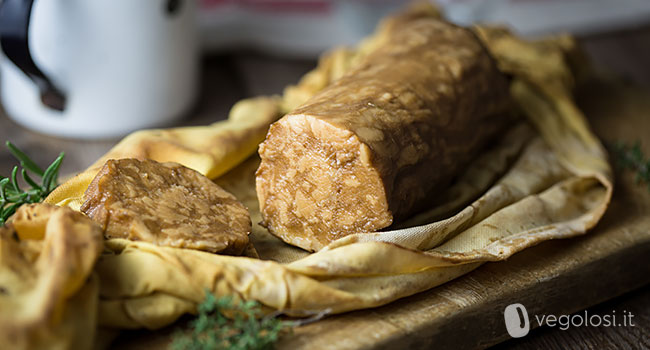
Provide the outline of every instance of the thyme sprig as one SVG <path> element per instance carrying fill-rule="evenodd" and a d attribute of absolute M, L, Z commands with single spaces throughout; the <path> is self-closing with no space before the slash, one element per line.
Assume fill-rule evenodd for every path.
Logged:
<path fill-rule="evenodd" d="M 0 175 L 0 226 L 3 226 L 8 219 L 21 205 L 31 203 L 36 203 L 41 201 L 47 197 L 56 187 L 58 183 L 58 173 L 64 157 L 63 152 L 44 170 L 40 167 L 23 152 L 7 140 L 6 145 L 11 153 L 20 163 L 21 169 L 17 166 L 14 167 L 9 177 L 4 177 Z M 21 189 L 18 182 L 18 173 L 30 188 L 26 190 Z M 33 177 L 41 177 L 40 183 L 35 181 Z"/>
<path fill-rule="evenodd" d="M 198 309 L 198 317 L 190 322 L 191 333 L 187 334 L 179 330 L 175 335 L 171 347 L 174 350 L 228 349 L 236 350 L 272 349 L 274 344 L 284 332 L 288 331 L 295 323 L 281 320 L 275 314 L 264 317 L 259 303 L 252 301 L 243 301 L 236 304 L 231 297 L 216 298 L 212 293 L 206 291 L 206 297 Z"/>
<path fill-rule="evenodd" d="M 636 177 L 635 177 L 637 184 L 647 184 L 649 192 L 650 190 L 650 159 L 646 159 L 641 148 L 640 142 L 637 142 L 631 146 L 619 141 L 612 144 L 611 148 L 615 161 L 616 166 L 621 169 L 627 169 L 636 172 Z"/>

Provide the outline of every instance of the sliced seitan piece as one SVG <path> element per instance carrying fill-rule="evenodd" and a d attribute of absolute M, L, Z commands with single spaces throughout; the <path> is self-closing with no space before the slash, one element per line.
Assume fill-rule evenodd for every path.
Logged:
<path fill-rule="evenodd" d="M 162 246 L 168 246 L 234 254 L 241 254 L 248 244 L 248 236 L 251 230 L 251 223 L 248 211 L 235 197 L 198 172 L 176 163 L 159 163 L 151 160 L 122 159 L 107 161 L 85 192 L 85 201 L 80 210 L 104 227 L 106 238 L 123 238 L 150 242 Z"/>
<path fill-rule="evenodd" d="M 420 18 L 404 23 L 391 31 L 385 43 L 370 54 L 358 66 L 295 110 L 272 125 L 265 141 L 260 147 L 261 164 L 257 172 L 256 187 L 264 225 L 274 234 L 286 242 L 308 250 L 318 250 L 332 241 L 352 233 L 373 232 L 390 226 L 394 221 L 407 217 L 425 205 L 426 199 L 449 184 L 453 177 L 461 171 L 483 146 L 512 120 L 507 78 L 498 71 L 492 58 L 471 31 L 436 19 Z"/>

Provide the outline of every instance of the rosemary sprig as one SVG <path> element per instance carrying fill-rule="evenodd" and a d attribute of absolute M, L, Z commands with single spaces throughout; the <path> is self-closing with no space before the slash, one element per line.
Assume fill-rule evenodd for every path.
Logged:
<path fill-rule="evenodd" d="M 20 171 L 18 165 L 14 167 L 9 178 L 0 176 L 0 226 L 3 226 L 10 216 L 14 214 L 18 207 L 24 204 L 41 202 L 48 194 L 56 188 L 58 181 L 58 173 L 64 157 L 63 152 L 57 157 L 53 163 L 48 166 L 46 170 L 43 170 L 23 152 L 7 140 L 6 145 L 15 158 L 19 161 L 22 168 Z M 21 189 L 18 182 L 18 173 L 31 188 L 25 190 Z M 41 178 L 40 184 L 32 178 L 33 175 Z M 29 172 L 33 173 L 30 177 Z"/>
<path fill-rule="evenodd" d="M 650 192 L 650 159 L 646 159 L 641 149 L 640 142 L 637 141 L 634 145 L 630 146 L 620 141 L 612 144 L 611 149 L 615 159 L 615 164 L 621 169 L 627 169 L 636 172 L 636 180 L 637 184 L 646 183 Z"/>
<path fill-rule="evenodd" d="M 216 298 L 212 293 L 206 291 L 206 297 L 198 309 L 199 314 L 197 318 L 190 322 L 191 334 L 186 334 L 179 330 L 175 335 L 171 347 L 174 350 L 228 349 L 237 350 L 271 349 L 282 333 L 288 330 L 293 326 L 293 322 L 279 320 L 276 315 L 263 317 L 259 303 L 252 301 L 247 301 L 236 303 L 229 297 Z"/>

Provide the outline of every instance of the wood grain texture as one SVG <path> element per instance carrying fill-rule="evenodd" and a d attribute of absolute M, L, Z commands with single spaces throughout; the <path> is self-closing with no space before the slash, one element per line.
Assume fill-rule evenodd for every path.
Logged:
<path fill-rule="evenodd" d="M 631 174 L 625 173 L 618 177 L 612 206 L 596 229 L 585 236 L 569 240 L 547 242 L 516 255 L 506 262 L 486 264 L 474 272 L 440 287 L 376 309 L 340 315 L 298 329 L 280 344 L 280 348 L 336 349 L 341 348 L 483 348 L 508 339 L 503 322 L 503 308 L 510 303 L 519 302 L 527 306 L 529 313 L 561 314 L 574 312 L 599 303 L 650 283 L 650 269 L 647 261 L 650 251 L 650 194 L 635 185 Z M 182 123 L 186 125 L 202 125 L 224 118 L 232 103 L 242 98 L 259 94 L 281 93 L 282 87 L 299 79 L 315 62 L 272 59 L 249 53 L 236 53 L 205 59 L 202 93 L 196 109 Z M 648 347 L 648 330 L 650 326 L 650 287 L 588 310 L 590 314 L 615 310 L 634 310 L 636 327 L 602 328 L 576 327 L 565 331 L 546 327 L 533 331 L 527 337 L 501 344 L 508 349 L 561 348 L 589 349 Z M 641 140 L 646 153 L 650 155 L 650 93 L 636 88 L 593 83 L 578 96 L 598 135 L 605 140 Z M 13 140 L 44 166 L 62 150 L 68 154 L 61 173 L 73 173 L 86 167 L 111 147 L 117 140 L 86 142 L 58 139 L 29 132 L 10 121 L 0 111 L 0 140 Z M 643 84 L 650 82 L 650 54 L 646 43 L 650 42 L 650 27 L 630 33 L 616 33 L 582 41 L 593 58 L 607 69 Z M 169 342 L 170 334 L 178 325 L 156 332 L 127 332 L 112 345 L 116 348 L 162 348 Z M 16 163 L 6 150 L 0 146 L 0 174 L 5 174 Z"/>

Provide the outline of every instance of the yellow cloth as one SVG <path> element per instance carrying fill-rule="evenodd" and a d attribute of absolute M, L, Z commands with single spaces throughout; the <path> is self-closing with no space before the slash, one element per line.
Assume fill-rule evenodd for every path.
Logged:
<path fill-rule="evenodd" d="M 568 38 L 531 42 L 522 41 L 500 29 L 480 27 L 474 29 L 495 57 L 502 71 L 513 76 L 512 95 L 539 135 L 527 124 L 516 125 L 499 143 L 479 157 L 431 210 L 414 218 L 400 230 L 347 236 L 316 253 L 310 254 L 282 243 L 256 224 L 260 217 L 254 190 L 254 173 L 259 159 L 252 155 L 266 128 L 280 113 L 301 103 L 349 69 L 366 53 L 381 44 L 384 33 L 400 21 L 419 16 L 436 16 L 431 8 L 421 8 L 385 21 L 375 36 L 365 41 L 358 50 L 343 49 L 331 52 L 296 86 L 287 88 L 283 99 L 256 99 L 243 101 L 249 108 L 244 118 L 232 119 L 212 126 L 140 132 L 128 137 L 97 164 L 111 157 L 137 156 L 182 163 L 207 175 L 231 192 L 249 208 L 254 225 L 251 238 L 262 259 L 234 257 L 123 240 L 110 240 L 105 243 L 111 252 L 102 256 L 95 269 L 100 279 L 99 324 L 119 328 L 157 328 L 170 324 L 182 314 L 194 312 L 206 289 L 218 295 L 233 295 L 242 299 L 259 301 L 270 308 L 284 310 L 295 316 L 322 310 L 334 313 L 377 306 L 437 286 L 472 270 L 485 262 L 502 260 L 521 250 L 549 239 L 566 238 L 583 234 L 597 223 L 607 207 L 612 193 L 611 173 L 604 151 L 571 99 L 573 76 L 565 60 L 574 43 Z M 78 208 L 96 167 L 64 184 L 48 198 L 48 202 Z"/>
<path fill-rule="evenodd" d="M 81 214 L 69 209 L 44 204 L 22 205 L 7 226 L 0 228 L 0 344 L 3 349 L 92 349 L 97 323 L 98 295 L 98 279 L 93 273 L 94 263 L 102 250 L 103 242 L 102 231 L 98 224 Z"/>

